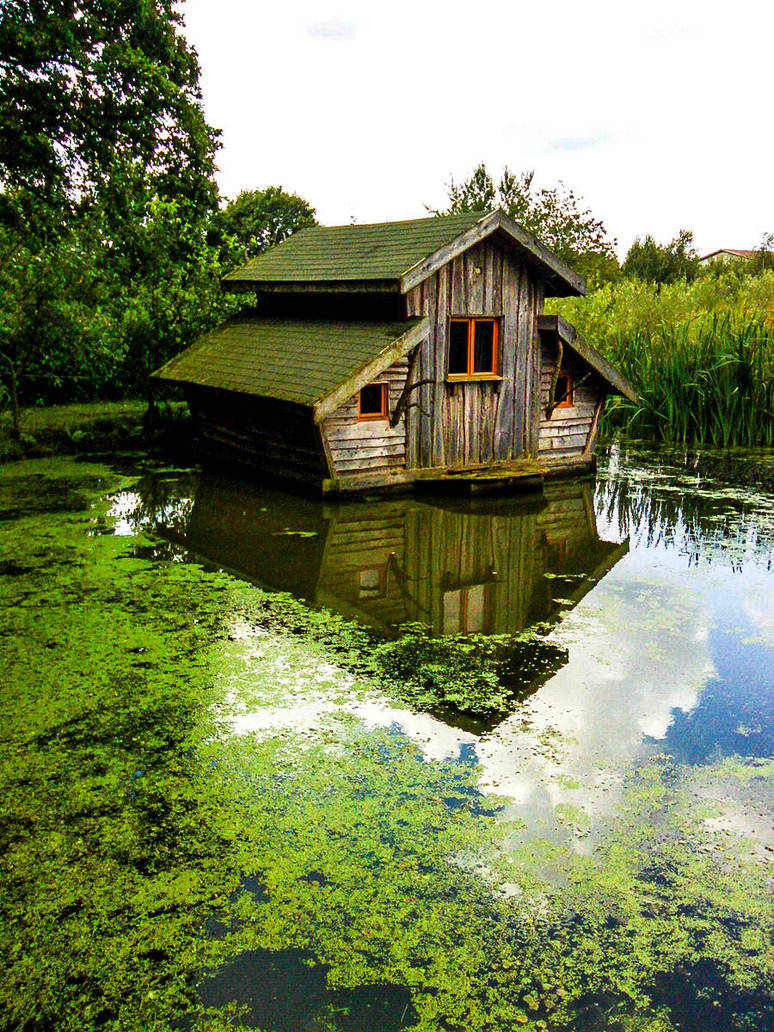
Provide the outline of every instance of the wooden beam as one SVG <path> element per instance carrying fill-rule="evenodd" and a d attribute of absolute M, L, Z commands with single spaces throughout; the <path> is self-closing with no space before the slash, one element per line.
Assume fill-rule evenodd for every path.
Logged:
<path fill-rule="evenodd" d="M 586 444 L 583 451 L 583 458 L 589 458 L 594 450 L 596 443 L 601 415 L 607 397 L 603 394 L 596 403 L 593 417 Z"/>
<path fill-rule="evenodd" d="M 575 296 L 585 294 L 585 282 L 564 262 L 555 255 L 534 236 L 516 223 L 501 210 L 486 215 L 470 229 L 419 262 L 403 274 L 400 281 L 401 291 L 405 294 L 454 258 L 485 238 L 498 231 L 521 253 L 526 255 L 537 266 L 538 276 L 546 280 L 552 290 L 557 286 L 556 295 L 561 296 Z"/>
<path fill-rule="evenodd" d="M 401 294 L 399 280 L 353 280 L 331 281 L 273 281 L 258 279 L 230 279 L 233 273 L 222 277 L 221 284 L 224 290 L 230 293 L 243 293 L 258 292 L 262 293 L 333 294 L 371 293 L 392 294 Z"/>
<path fill-rule="evenodd" d="M 639 394 L 636 388 L 609 362 L 601 354 L 579 335 L 574 327 L 560 316 L 554 315 L 540 315 L 538 324 L 540 333 L 554 333 L 601 376 L 618 393 L 635 403 L 639 400 Z"/>
<path fill-rule="evenodd" d="M 314 420 L 317 425 L 330 415 L 342 404 L 375 379 L 378 375 L 413 349 L 427 336 L 429 324 L 427 318 L 422 320 L 393 342 L 375 357 L 364 364 L 351 376 L 327 395 L 319 399 L 314 407 Z"/>

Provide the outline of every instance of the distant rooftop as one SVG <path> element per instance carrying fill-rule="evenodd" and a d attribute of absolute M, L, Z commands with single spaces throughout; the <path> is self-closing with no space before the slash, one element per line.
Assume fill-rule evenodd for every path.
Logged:
<path fill-rule="evenodd" d="M 708 261 L 714 258 L 725 256 L 733 258 L 751 259 L 755 257 L 759 252 L 755 250 L 745 249 L 737 249 L 726 248 L 716 250 L 700 257 L 700 262 Z"/>

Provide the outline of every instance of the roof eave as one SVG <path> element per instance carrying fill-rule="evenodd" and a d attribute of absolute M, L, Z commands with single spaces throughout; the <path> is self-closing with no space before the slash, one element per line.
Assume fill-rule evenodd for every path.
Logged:
<path fill-rule="evenodd" d="M 221 278 L 221 285 L 228 293 L 251 293 L 256 292 L 269 293 L 377 293 L 400 294 L 400 281 L 395 279 L 321 280 L 269 280 L 253 278 L 234 279 L 235 272 Z"/>
<path fill-rule="evenodd" d="M 427 318 L 423 318 L 388 345 L 378 354 L 364 363 L 334 389 L 318 399 L 314 405 L 314 420 L 316 424 L 321 423 L 341 405 L 358 392 L 386 369 L 407 354 L 425 338 L 429 331 L 429 323 Z"/>
<path fill-rule="evenodd" d="M 541 315 L 538 321 L 539 332 L 551 332 L 557 334 L 563 343 L 568 346 L 591 366 L 615 391 L 635 404 L 639 399 L 639 393 L 632 383 L 625 377 L 591 345 L 580 336 L 571 324 L 558 315 Z"/>
<path fill-rule="evenodd" d="M 549 287 L 549 296 L 582 296 L 586 293 L 585 281 L 564 262 L 545 247 L 537 238 L 515 222 L 500 209 L 485 215 L 472 227 L 418 262 L 403 274 L 400 281 L 401 292 L 405 293 L 412 289 L 454 258 L 499 230 L 531 261 L 537 266 L 542 277 Z"/>

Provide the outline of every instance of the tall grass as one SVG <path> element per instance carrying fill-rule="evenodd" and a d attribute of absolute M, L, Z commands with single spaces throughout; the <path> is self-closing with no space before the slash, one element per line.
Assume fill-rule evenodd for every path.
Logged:
<path fill-rule="evenodd" d="M 631 338 L 617 335 L 611 359 L 640 390 L 640 402 L 635 405 L 621 405 L 611 414 L 634 435 L 684 443 L 690 442 L 721 447 L 772 445 L 774 441 L 774 336 L 761 319 L 715 315 L 670 326 L 663 324 L 650 333 L 637 332 Z"/>
<path fill-rule="evenodd" d="M 769 272 L 753 277 L 725 276 L 661 288 L 629 281 L 606 287 L 586 298 L 562 305 L 562 313 L 633 382 L 641 395 L 638 404 L 620 401 L 609 410 L 607 422 L 625 426 L 632 435 L 668 441 L 725 447 L 774 446 L 774 274 Z"/>

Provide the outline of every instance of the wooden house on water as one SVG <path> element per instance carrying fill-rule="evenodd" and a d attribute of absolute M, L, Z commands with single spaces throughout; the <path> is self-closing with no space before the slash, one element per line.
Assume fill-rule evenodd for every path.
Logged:
<path fill-rule="evenodd" d="M 329 494 L 415 485 L 473 492 L 520 486 L 548 476 L 592 469 L 600 412 L 610 391 L 635 399 L 635 389 L 563 319 L 542 314 L 545 297 L 583 294 L 584 282 L 534 237 L 501 212 L 477 212 L 396 223 L 307 228 L 225 277 L 226 289 L 255 294 L 255 306 L 239 313 L 157 371 L 155 378 L 184 387 L 205 453 L 238 461 L 260 475 L 283 478 Z"/>

